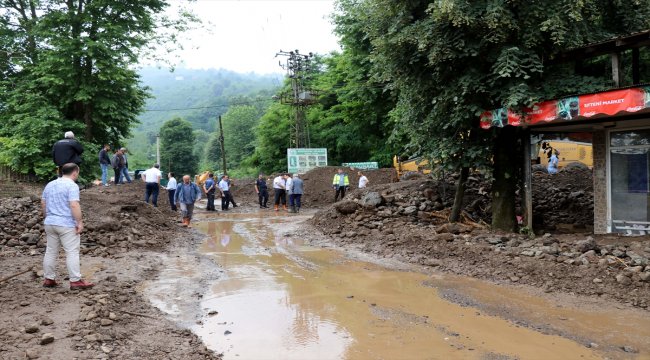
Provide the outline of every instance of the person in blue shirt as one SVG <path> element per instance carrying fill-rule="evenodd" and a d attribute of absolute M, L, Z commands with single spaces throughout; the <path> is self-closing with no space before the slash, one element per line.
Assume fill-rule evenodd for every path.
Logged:
<path fill-rule="evenodd" d="M 175 203 L 179 205 L 184 227 L 189 227 L 192 218 L 195 202 L 201 199 L 201 190 L 195 183 L 191 182 L 189 175 L 184 175 L 182 184 L 179 184 L 175 192 Z"/>
<path fill-rule="evenodd" d="M 80 191 L 76 182 L 79 175 L 79 166 L 74 163 L 67 163 L 61 166 L 61 177 L 47 184 L 42 194 L 41 202 L 44 219 L 44 226 L 47 242 L 43 263 L 45 280 L 43 286 L 49 288 L 56 287 L 60 284 L 56 281 L 56 264 L 60 246 L 65 250 L 71 291 L 93 288 L 94 284 L 83 280 L 81 276 L 79 255 L 80 251 L 80 235 L 83 230 L 82 212 L 80 205 Z"/>
<path fill-rule="evenodd" d="M 557 174 L 558 172 L 558 165 L 559 161 L 558 157 L 560 153 L 557 149 L 555 149 L 549 160 L 547 170 L 549 174 Z"/>
<path fill-rule="evenodd" d="M 216 188 L 216 184 L 214 180 L 214 174 L 209 172 L 208 177 L 203 186 L 203 189 L 206 194 L 207 198 L 207 204 L 206 211 L 216 211 L 214 204 Z"/>

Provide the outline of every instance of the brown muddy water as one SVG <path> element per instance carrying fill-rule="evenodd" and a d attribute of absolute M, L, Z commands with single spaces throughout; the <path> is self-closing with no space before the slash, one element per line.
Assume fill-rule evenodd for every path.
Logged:
<path fill-rule="evenodd" d="M 300 238 L 290 235 L 297 220 L 306 220 L 308 216 L 292 216 L 262 213 L 220 215 L 205 218 L 197 227 L 206 237 L 193 254 L 178 253 L 164 258 L 160 277 L 144 285 L 144 294 L 174 321 L 198 334 L 208 347 L 224 354 L 224 359 L 579 359 L 650 358 L 650 320 L 645 313 L 589 310 L 576 307 L 560 307 L 551 300 L 544 300 L 513 288 L 505 288 L 471 279 L 393 269 L 347 255 L 345 251 L 309 246 Z M 473 299 L 470 306 L 447 300 L 442 291 Z M 205 258 L 218 267 L 218 271 L 206 271 Z M 639 354 L 624 353 L 619 346 L 632 346 Z"/>

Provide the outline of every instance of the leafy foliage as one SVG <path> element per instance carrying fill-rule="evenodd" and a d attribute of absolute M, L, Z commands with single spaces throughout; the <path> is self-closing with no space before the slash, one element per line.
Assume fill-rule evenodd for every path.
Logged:
<path fill-rule="evenodd" d="M 198 159 L 194 151 L 195 135 L 193 131 L 192 126 L 189 122 L 180 118 L 175 118 L 164 123 L 160 130 L 160 136 L 161 148 L 160 152 L 161 158 L 161 167 L 166 172 L 170 171 L 184 175 L 186 174 L 193 175 L 197 172 Z"/>
<path fill-rule="evenodd" d="M 41 1 L 21 0 L 0 0 L 0 90 L 0 161 L 22 173 L 32 172 L 42 177 L 51 177 L 53 167 L 50 160 L 50 149 L 54 141 L 61 138 L 64 131 L 71 130 L 76 133 L 87 150 L 86 158 L 93 160 L 100 145 L 106 143 L 118 145 L 122 138 L 127 137 L 148 96 L 146 89 L 139 85 L 139 76 L 133 69 L 143 51 L 154 41 L 166 41 L 157 30 L 168 4 L 163 0 L 145 0 L 134 2 L 111 0 L 45 0 Z M 187 25 L 188 17 L 183 16 L 177 21 L 165 21 L 170 33 Z M 84 174 L 97 172 L 96 160 L 86 161 Z"/>
<path fill-rule="evenodd" d="M 503 106 L 518 109 L 542 100 L 571 94 L 603 90 L 612 86 L 605 67 L 589 74 L 579 72 L 570 64 L 554 64 L 551 60 L 566 49 L 648 28 L 650 20 L 650 0 L 629 2 L 597 0 L 573 1 L 556 0 L 546 1 L 494 1 L 424 0 L 402 1 L 378 0 L 339 0 L 339 14 L 334 17 L 338 32 L 355 39 L 362 39 L 362 44 L 370 47 L 370 61 L 374 78 L 390 87 L 397 95 L 397 103 L 391 114 L 397 129 L 406 133 L 412 152 L 428 154 L 440 164 L 454 169 L 492 165 L 491 135 L 497 135 L 502 130 L 492 132 L 477 131 L 479 114 L 484 110 Z M 512 173 L 495 179 L 516 179 L 516 174 Z M 517 141 L 496 136 L 498 141 Z M 511 167 L 502 167 L 503 171 L 510 171 Z M 501 213 L 496 209 L 495 218 Z"/>

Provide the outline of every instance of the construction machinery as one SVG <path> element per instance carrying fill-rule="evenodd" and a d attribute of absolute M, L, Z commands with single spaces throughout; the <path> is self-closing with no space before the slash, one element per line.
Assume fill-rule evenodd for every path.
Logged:
<path fill-rule="evenodd" d="M 593 151 L 591 143 L 570 141 L 556 140 L 558 141 L 545 141 L 538 144 L 538 149 L 539 163 L 546 167 L 548 166 L 549 157 L 547 154 L 548 148 L 559 151 L 558 161 L 558 168 L 562 168 L 571 163 L 579 162 L 590 168 L 593 168 Z M 546 150 L 544 147 L 544 143 L 546 143 Z"/>
<path fill-rule="evenodd" d="M 431 173 L 428 160 L 422 157 L 417 157 L 402 161 L 399 156 L 395 155 L 393 158 L 393 165 L 397 172 L 398 178 L 402 179 L 404 175 L 412 173 L 416 173 L 427 174 Z"/>

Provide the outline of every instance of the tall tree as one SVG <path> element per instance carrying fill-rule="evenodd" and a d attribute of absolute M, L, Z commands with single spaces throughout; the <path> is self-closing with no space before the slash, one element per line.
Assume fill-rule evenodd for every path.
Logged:
<path fill-rule="evenodd" d="M 7 46 L 2 50 L 10 55 L 0 59 L 6 62 L 0 68 L 9 68 L 0 79 L 0 118 L 0 161 L 22 172 L 32 171 L 43 177 L 50 173 L 49 148 L 64 130 L 73 130 L 88 149 L 86 159 L 93 164 L 98 146 L 104 143 L 117 143 L 128 134 L 147 98 L 147 90 L 139 85 L 139 77 L 133 67 L 147 47 L 158 40 L 164 41 L 162 35 L 184 28 L 190 18 L 183 16 L 176 21 L 166 21 L 162 15 L 169 4 L 164 0 L 144 0 L 135 2 L 112 0 L 0 0 L 0 43 Z M 169 30 L 161 32 L 158 27 Z"/>
<path fill-rule="evenodd" d="M 650 20 L 650 1 L 616 2 L 601 0 L 570 1 L 558 0 L 518 2 L 443 0 L 416 0 L 399 2 L 387 0 L 339 0 L 341 14 L 336 20 L 338 26 L 351 33 L 358 32 L 372 45 L 370 58 L 376 77 L 391 84 L 392 89 L 398 92 L 398 103 L 392 113 L 399 128 L 406 129 L 413 147 L 430 153 L 439 163 L 455 169 L 494 164 L 493 225 L 495 229 L 514 230 L 515 224 L 514 203 L 518 171 L 516 144 L 522 142 L 520 130 L 496 129 L 492 132 L 478 131 L 478 117 L 482 111 L 503 106 L 519 109 L 544 99 L 575 93 L 601 90 L 611 85 L 607 76 L 590 76 L 578 73 L 572 65 L 552 64 L 549 60 L 565 49 L 647 28 Z M 603 68 L 599 75 L 607 73 Z"/>
<path fill-rule="evenodd" d="M 260 109 L 250 105 L 241 105 L 231 107 L 222 117 L 224 132 L 224 143 L 229 169 L 239 168 L 243 160 L 253 154 L 255 150 L 255 130 L 263 113 Z"/>
<path fill-rule="evenodd" d="M 195 136 L 191 124 L 187 121 L 180 118 L 175 118 L 164 123 L 160 130 L 161 152 L 161 167 L 166 171 L 172 171 L 178 174 L 192 176 L 197 173 L 198 159 L 194 151 Z"/>

